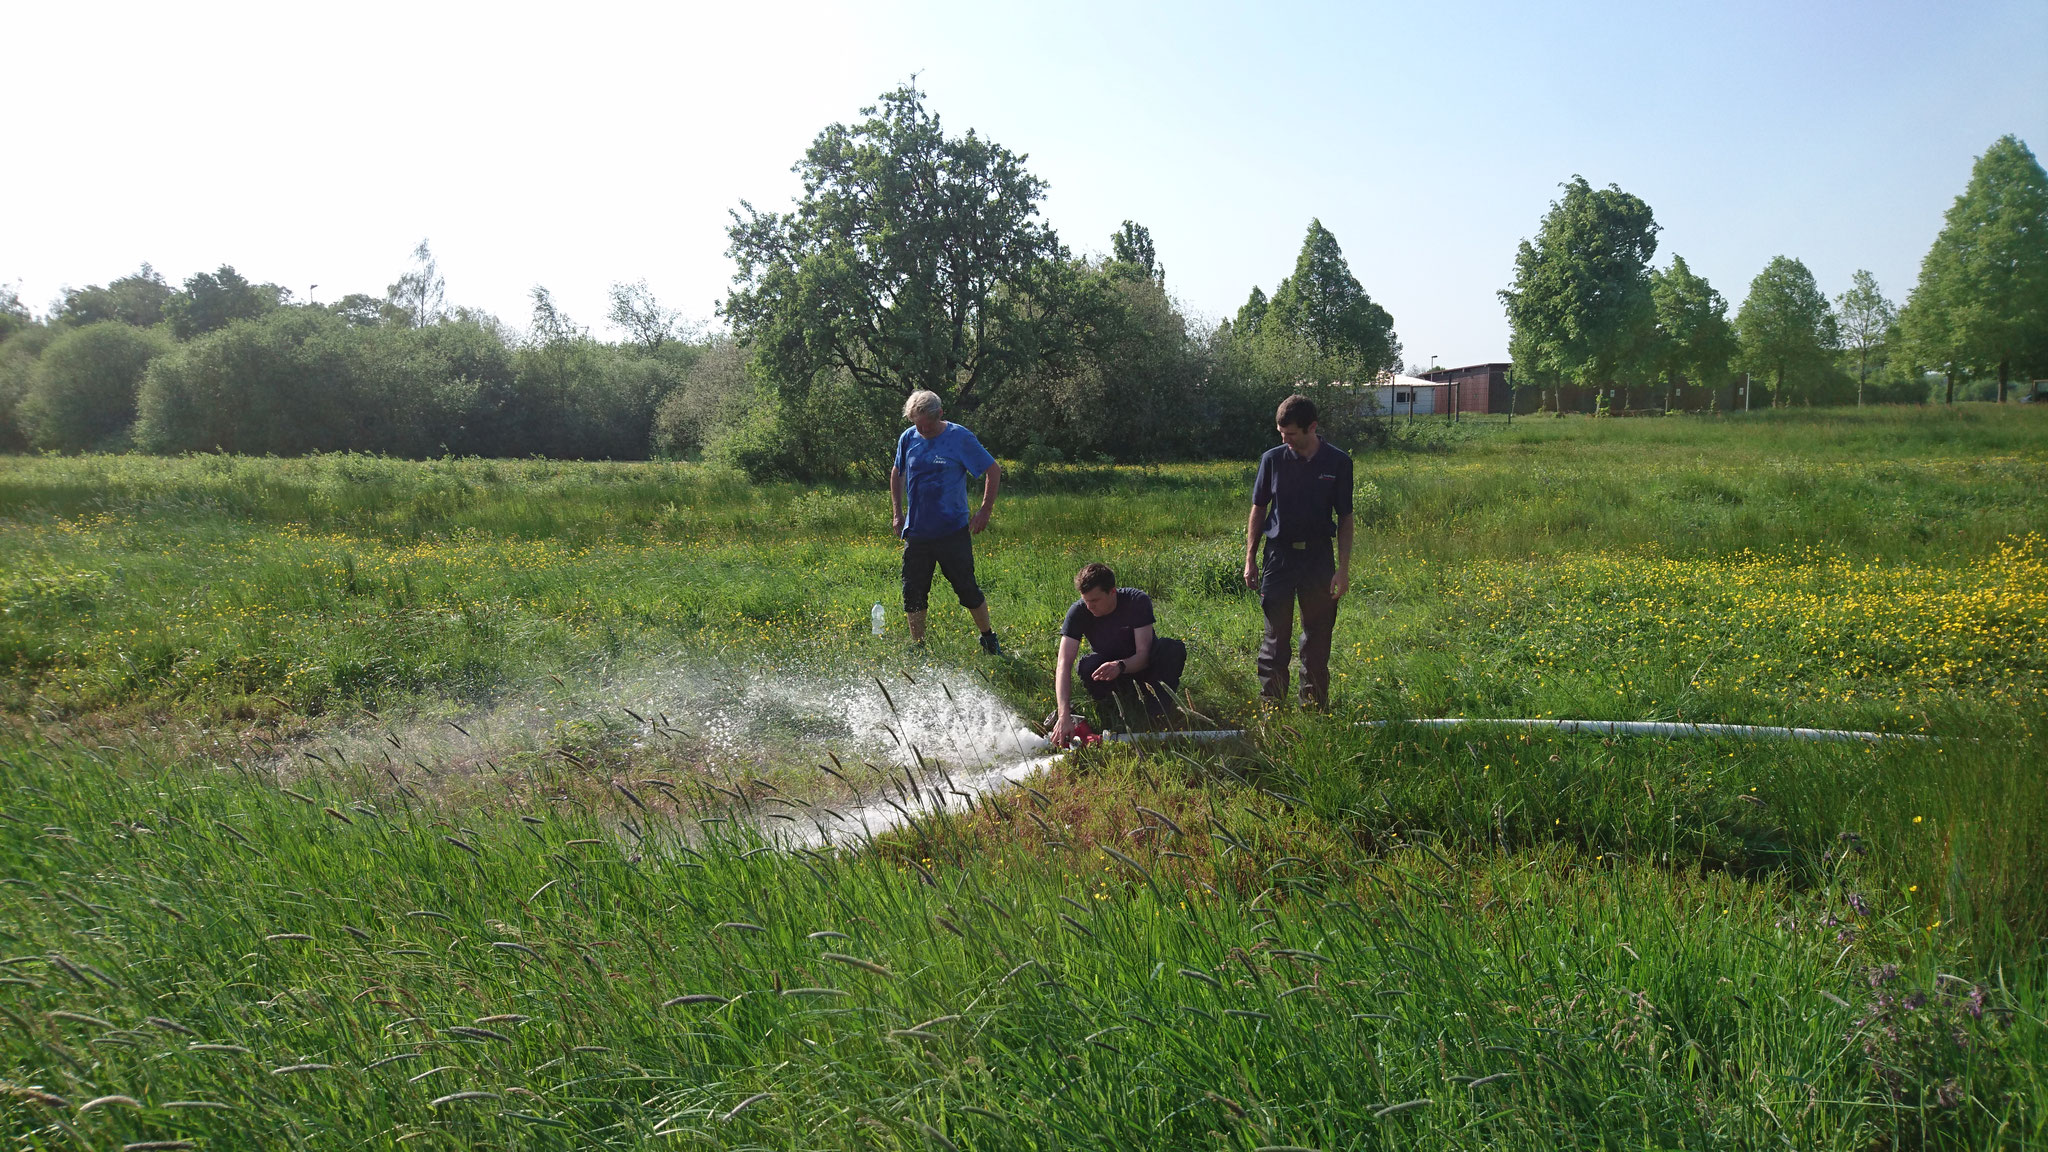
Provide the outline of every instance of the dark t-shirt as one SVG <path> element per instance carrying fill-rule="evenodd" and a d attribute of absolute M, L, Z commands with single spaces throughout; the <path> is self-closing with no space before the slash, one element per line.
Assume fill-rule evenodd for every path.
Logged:
<path fill-rule="evenodd" d="M 1063 637 L 1087 640 L 1092 651 L 1113 660 L 1136 656 L 1135 630 L 1156 624 L 1151 600 L 1145 592 L 1132 588 L 1118 588 L 1117 605 L 1108 615 L 1097 617 L 1090 612 L 1084 602 L 1078 600 L 1070 607 L 1061 630 Z"/>
<path fill-rule="evenodd" d="M 1268 507 L 1263 535 L 1279 543 L 1322 540 L 1335 535 L 1337 517 L 1353 513 L 1353 466 L 1351 457 L 1324 439 L 1313 457 L 1303 458 L 1284 443 L 1262 454 L 1254 484 L 1252 503 Z"/>

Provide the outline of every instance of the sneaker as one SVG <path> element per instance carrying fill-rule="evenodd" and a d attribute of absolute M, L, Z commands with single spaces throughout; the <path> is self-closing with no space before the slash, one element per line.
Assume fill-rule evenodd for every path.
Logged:
<path fill-rule="evenodd" d="M 996 635 L 992 630 L 980 634 L 980 644 L 984 653 L 991 656 L 999 656 L 1003 654 Z"/>

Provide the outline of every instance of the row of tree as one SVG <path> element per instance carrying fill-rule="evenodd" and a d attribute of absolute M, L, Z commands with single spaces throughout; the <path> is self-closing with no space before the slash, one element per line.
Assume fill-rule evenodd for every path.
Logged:
<path fill-rule="evenodd" d="M 1976 160 L 1968 186 L 1952 205 L 1904 308 L 1887 301 L 1871 273 L 1858 270 L 1849 289 L 1830 302 L 1802 261 L 1779 255 L 1757 275 L 1732 320 L 1721 295 L 1676 255 L 1665 269 L 1651 267 L 1659 230 L 1648 204 L 1615 186 L 1597 190 L 1579 176 L 1550 207 L 1535 238 L 1519 245 L 1513 284 L 1500 293 L 1511 323 L 1511 355 L 1520 380 L 1554 398 L 1611 397 L 1624 408 L 1639 396 L 1669 407 L 1686 391 L 1717 398 L 1739 372 L 1750 381 L 1744 404 L 1761 394 L 1772 405 L 1926 401 L 1930 374 L 1942 380 L 1942 399 L 1954 402 L 1958 385 L 2005 400 L 2011 380 L 2048 374 L 2048 176 L 2025 144 L 2007 135 Z"/>
<path fill-rule="evenodd" d="M 487 314 L 443 305 L 443 279 L 423 242 L 410 269 L 380 298 L 354 294 L 330 305 L 300 304 L 276 284 L 252 284 L 227 265 L 173 288 L 146 265 L 134 276 L 66 292 L 46 320 L 34 319 L 12 294 L 0 301 L 0 449 L 216 451 L 284 455 L 348 449 L 417 457 L 436 454 L 632 458 L 649 452 L 656 406 L 677 388 L 704 350 L 675 328 L 656 333 L 647 321 L 663 317 L 641 285 L 614 287 L 615 322 L 623 321 L 630 338 L 615 344 L 596 341 L 559 313 L 546 289 L 535 289 L 532 325 L 520 335 Z"/>
<path fill-rule="evenodd" d="M 444 282 L 424 241 L 387 291 L 316 305 L 222 267 L 173 287 L 151 270 L 66 293 L 43 319 L 0 292 L 0 448 L 293 453 L 330 450 L 601 458 L 706 454 L 761 476 L 826 479 L 886 469 L 904 395 L 931 388 L 996 451 L 1028 460 L 1143 460 L 1250 454 L 1268 442 L 1271 407 L 1288 392 L 1319 389 L 1340 443 L 1372 435 L 1377 425 L 1360 388 L 1401 365 L 1393 318 L 1365 292 L 1329 229 L 1312 220 L 1292 271 L 1214 327 L 1195 322 L 1172 296 L 1148 230 L 1127 220 L 1102 256 L 1074 256 L 1039 214 L 1046 188 L 1019 156 L 971 131 L 952 137 L 909 85 L 820 134 L 797 165 L 805 192 L 786 213 L 740 206 L 727 233 L 738 275 L 720 310 L 728 332 L 696 334 L 640 284 L 614 286 L 609 321 L 619 340 L 593 339 L 537 287 L 525 329 L 446 302 Z M 1516 255 L 1514 283 L 1500 294 L 1510 319 L 1515 377 L 1562 408 L 1590 396 L 1628 409 L 1712 397 L 1747 372 L 1772 404 L 1927 399 L 1926 370 L 1965 384 L 2048 369 L 2048 183 L 2026 146 L 2008 136 L 1981 157 L 1904 309 L 1893 309 L 1867 272 L 1831 303 L 1802 263 L 1780 256 L 1758 275 L 1738 312 L 1681 258 L 1653 268 L 1658 225 L 1640 198 L 1575 177 Z"/>

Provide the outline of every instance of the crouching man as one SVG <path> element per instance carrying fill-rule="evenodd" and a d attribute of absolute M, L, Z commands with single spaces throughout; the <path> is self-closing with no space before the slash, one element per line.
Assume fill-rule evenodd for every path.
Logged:
<path fill-rule="evenodd" d="M 1050 738 L 1055 747 L 1065 747 L 1074 734 L 1072 681 L 1078 660 L 1078 677 L 1100 709 L 1114 697 L 1122 707 L 1142 702 L 1151 716 L 1163 715 L 1168 704 L 1162 690 L 1178 691 L 1187 656 L 1185 644 L 1176 639 L 1156 637 L 1152 602 L 1143 590 L 1117 587 L 1115 574 L 1106 564 L 1090 563 L 1081 568 L 1074 581 L 1081 598 L 1069 608 L 1061 631 L 1055 686 L 1057 709 Z M 1087 639 L 1091 653 L 1079 656 L 1081 640 Z"/>

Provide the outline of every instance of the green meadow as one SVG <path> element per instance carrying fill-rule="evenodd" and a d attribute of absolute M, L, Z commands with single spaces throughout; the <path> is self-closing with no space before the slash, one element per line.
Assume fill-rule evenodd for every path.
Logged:
<path fill-rule="evenodd" d="M 976 558 L 1007 655 L 989 660 L 940 582 L 927 650 L 903 635 L 885 491 L 761 485 L 693 463 L 106 456 L 0 458 L 0 1117 L 22 1148 L 689 1147 L 744 1149 L 2026 1148 L 2048 1135 L 2048 411 L 1965 408 L 1429 425 L 1358 461 L 1358 549 L 1338 628 L 1330 714 L 1256 708 L 1257 604 L 1238 579 L 1251 463 L 1013 468 Z M 1188 640 L 1190 726 L 1247 729 L 1234 743 L 1089 749 L 953 814 L 919 814 L 854 849 L 776 849 L 763 836 L 858 787 L 917 793 L 965 766 L 935 751 L 920 774 L 867 764 L 801 697 L 814 684 L 860 693 L 900 730 L 935 728 L 931 687 L 1033 719 L 1050 710 L 1054 635 L 1079 564 L 1100 559 L 1156 598 L 1163 633 Z M 1696 721 L 1857 729 L 1893 738 L 1839 743 L 1634 739 L 1399 723 L 1438 716 Z M 711 723 L 711 684 L 791 685 L 796 702 L 735 737 Z"/>

